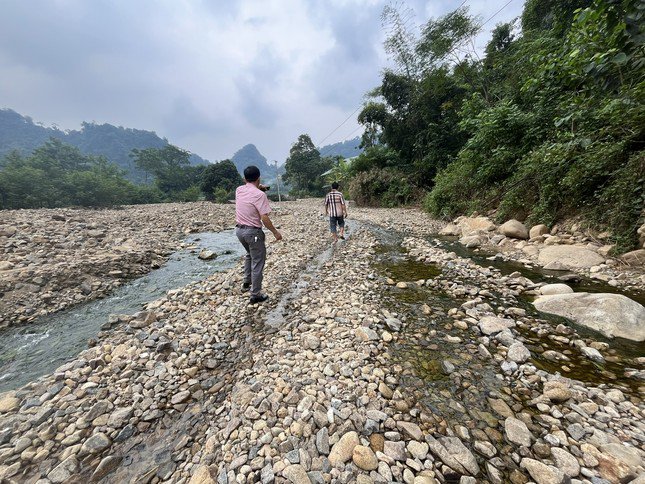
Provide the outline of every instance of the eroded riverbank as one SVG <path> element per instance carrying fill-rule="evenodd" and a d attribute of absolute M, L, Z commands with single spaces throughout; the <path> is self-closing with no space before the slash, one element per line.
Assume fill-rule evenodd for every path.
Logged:
<path fill-rule="evenodd" d="M 330 247 L 325 226 L 317 220 L 318 207 L 312 203 L 283 204 L 276 216 L 286 243 L 271 244 L 265 282 L 272 299 L 262 307 L 248 307 L 239 289 L 239 267 L 171 292 L 147 307 L 151 318 L 140 318 L 105 335 L 98 345 L 44 379 L 0 398 L 0 475 L 17 482 L 71 482 L 90 479 L 108 482 L 315 482 L 464 482 L 577 482 L 592 483 L 626 481 L 642 473 L 643 402 L 639 388 L 624 384 L 631 377 L 621 372 L 603 384 L 571 380 L 536 365 L 545 352 L 580 354 L 578 340 L 591 347 L 593 338 L 566 331 L 523 308 L 521 294 L 533 286 L 520 276 L 503 275 L 434 247 L 424 238 L 439 226 L 416 211 L 355 211 L 364 224 L 330 252 L 329 260 L 318 256 Z M 405 236 L 392 238 L 394 248 L 387 248 L 390 226 Z M 610 348 L 600 346 L 603 356 L 611 357 Z M 529 337 L 538 336 L 541 349 Z M 271 313 L 271 326 L 264 324 Z"/>

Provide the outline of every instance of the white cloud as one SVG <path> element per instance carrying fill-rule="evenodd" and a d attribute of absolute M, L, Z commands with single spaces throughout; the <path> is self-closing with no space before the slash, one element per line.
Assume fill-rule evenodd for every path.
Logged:
<path fill-rule="evenodd" d="M 176 144 L 214 161 L 228 157 L 246 143 L 254 143 L 268 159 L 284 159 L 299 134 L 307 131 L 316 142 L 329 133 L 359 105 L 365 92 L 377 84 L 385 62 L 379 16 L 385 0 L 218 0 L 91 0 L 4 0 L 0 26 L 0 107 L 9 107 L 36 120 L 76 130 L 82 121 L 106 122 L 117 125 L 152 130 Z M 460 3 L 412 0 L 418 24 L 449 11 Z M 471 11 L 487 18 L 504 3 L 470 0 Z M 519 14 L 523 1 L 516 0 L 485 28 Z M 353 118 L 325 142 L 339 142 L 357 128 Z"/>

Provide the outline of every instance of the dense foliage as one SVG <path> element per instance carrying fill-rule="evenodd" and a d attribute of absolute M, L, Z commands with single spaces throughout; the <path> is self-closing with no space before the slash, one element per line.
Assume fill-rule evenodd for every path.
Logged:
<path fill-rule="evenodd" d="M 527 0 L 521 19 L 521 31 L 513 24 L 500 24 L 494 29 L 483 59 L 463 54 L 479 24 L 464 7 L 442 18 L 428 21 L 417 38 L 406 29 L 400 13 L 388 6 L 382 16 L 390 34 L 385 46 L 397 67 L 384 73 L 381 85 L 374 91 L 358 117 L 364 126 L 363 145 L 370 148 L 354 162 L 353 195 L 366 203 L 390 205 L 396 201 L 409 202 L 409 196 L 393 196 L 382 185 L 381 176 L 395 180 L 394 193 L 409 194 L 420 188 L 428 193 L 424 205 L 435 215 L 451 217 L 459 214 L 496 209 L 499 219 L 512 217 L 548 224 L 572 215 L 583 215 L 590 223 L 610 228 L 618 245 L 623 249 L 633 247 L 645 204 L 645 157 L 643 153 L 645 110 L 644 4 L 636 0 Z"/>
<path fill-rule="evenodd" d="M 21 115 L 10 109 L 0 109 L 0 158 L 16 149 L 23 156 L 29 156 L 33 151 L 51 138 L 55 138 L 69 145 L 77 147 L 82 154 L 89 155 L 102 156 L 109 162 L 115 164 L 125 172 L 125 178 L 138 183 L 144 182 L 147 174 L 136 167 L 129 155 L 133 149 L 162 148 L 168 144 L 167 140 L 159 137 L 155 132 L 114 126 L 109 124 L 83 123 L 80 130 L 62 131 L 55 126 L 51 127 L 46 127 L 39 123 L 35 123 L 31 118 Z M 207 161 L 192 153 L 189 158 L 191 165 L 208 165 Z"/>
<path fill-rule="evenodd" d="M 145 173 L 151 173 L 150 184 L 137 185 L 126 179 L 122 170 L 102 157 L 83 154 L 77 147 L 67 145 L 55 138 L 51 138 L 29 156 L 23 156 L 16 150 L 0 159 L 0 209 L 35 208 L 49 208 L 65 206 L 92 206 L 101 207 L 125 204 L 154 203 L 174 201 L 196 201 L 203 197 L 208 200 L 225 203 L 234 196 L 234 189 L 243 182 L 234 165 L 229 159 L 209 166 L 195 166 L 190 164 L 189 153 L 172 145 L 131 151 L 132 163 Z"/>
<path fill-rule="evenodd" d="M 25 157 L 17 151 L 10 152 L 2 161 L 2 170 L 0 170 L 0 208 L 6 209 L 19 208 L 47 208 L 76 205 L 83 206 L 110 206 L 115 204 L 156 202 L 161 200 L 162 194 L 154 188 L 134 185 L 123 177 L 122 171 L 102 157 L 96 157 L 82 154 L 78 148 L 63 144 L 60 140 L 52 139 L 42 146 L 34 150 L 31 156 Z"/>
<path fill-rule="evenodd" d="M 223 160 L 221 162 L 207 166 L 203 171 L 201 178 L 200 188 L 206 199 L 220 203 L 225 203 L 235 197 L 235 189 L 244 183 L 234 163 L 230 160 Z"/>

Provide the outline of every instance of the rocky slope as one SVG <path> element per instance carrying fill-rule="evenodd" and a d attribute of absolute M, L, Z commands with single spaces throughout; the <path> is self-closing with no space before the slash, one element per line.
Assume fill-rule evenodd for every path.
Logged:
<path fill-rule="evenodd" d="M 339 482 L 472 483 L 643 482 L 644 406 L 642 400 L 644 359 L 623 357 L 610 345 L 543 318 L 522 301 L 523 294 L 537 294 L 542 287 L 516 273 L 507 277 L 433 245 L 423 236 L 441 227 L 414 210 L 355 210 L 349 239 L 330 250 L 324 221 L 316 218 L 319 207 L 311 202 L 283 203 L 275 217 L 286 239 L 270 246 L 264 284 L 273 298 L 264 306 L 248 306 L 240 288 L 239 268 L 174 291 L 100 336 L 99 343 L 53 373 L 19 390 L 0 395 L 0 478 L 10 482 L 176 482 L 189 483 L 278 482 L 307 483 Z M 404 233 L 391 235 L 390 226 Z"/>

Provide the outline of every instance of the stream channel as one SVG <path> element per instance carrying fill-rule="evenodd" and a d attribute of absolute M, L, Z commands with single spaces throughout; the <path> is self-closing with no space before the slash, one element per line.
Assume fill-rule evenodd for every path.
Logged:
<path fill-rule="evenodd" d="M 53 371 L 62 364 L 76 356 L 87 347 L 88 341 L 96 336 L 111 314 L 131 314 L 142 309 L 143 305 L 159 298 L 168 291 L 208 277 L 212 273 L 227 270 L 235 265 L 244 251 L 232 229 L 223 232 L 194 234 L 185 239 L 186 248 L 173 253 L 162 267 L 122 285 L 105 298 L 92 301 L 67 310 L 47 315 L 30 324 L 9 327 L 0 331 L 0 393 L 19 387 Z M 197 257 L 202 248 L 213 251 L 219 256 L 210 260 L 202 260 Z"/>

